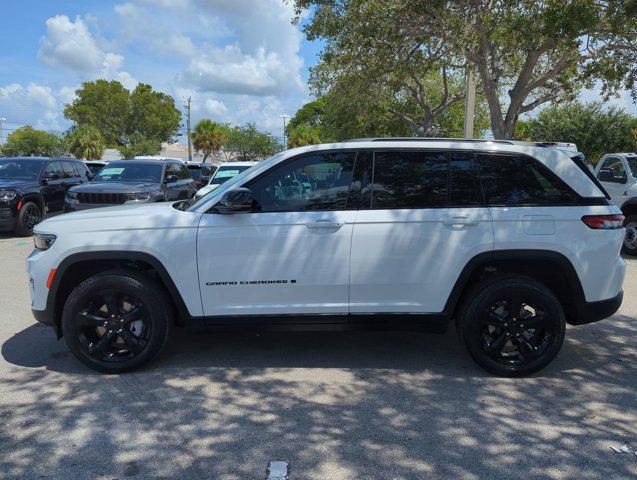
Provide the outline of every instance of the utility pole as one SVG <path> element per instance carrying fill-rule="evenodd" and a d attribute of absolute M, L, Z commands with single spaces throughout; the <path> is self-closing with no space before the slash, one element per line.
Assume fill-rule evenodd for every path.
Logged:
<path fill-rule="evenodd" d="M 191 163 L 192 161 L 191 138 L 191 97 L 188 97 L 186 106 L 187 112 L 187 129 L 188 151 L 188 158 Z"/>
<path fill-rule="evenodd" d="M 290 118 L 291 117 L 287 114 L 283 114 L 279 117 L 283 119 L 283 145 L 285 151 L 287 149 L 286 128 L 286 120 Z"/>
<path fill-rule="evenodd" d="M 464 123 L 464 138 L 473 138 L 474 126 L 475 105 L 476 93 L 476 84 L 473 70 L 470 67 L 467 72 L 466 85 L 465 110 Z"/>
<path fill-rule="evenodd" d="M 3 145 L 4 142 L 3 137 L 3 121 L 4 123 L 7 119 L 3 117 L 0 117 L 0 146 Z"/>

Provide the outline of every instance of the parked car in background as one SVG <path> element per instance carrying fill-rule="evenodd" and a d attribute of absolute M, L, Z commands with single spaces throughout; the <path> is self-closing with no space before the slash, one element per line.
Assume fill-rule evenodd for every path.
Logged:
<path fill-rule="evenodd" d="M 566 324 L 580 325 L 610 317 L 620 307 L 626 263 L 619 253 L 624 235 L 622 211 L 608 200 L 589 170 L 558 149 L 509 141 L 414 139 L 375 139 L 311 146 L 285 151 L 239 174 L 198 201 L 90 211 L 48 220 L 36 227 L 35 248 L 27 261 L 34 317 L 63 335 L 72 354 L 91 368 L 110 373 L 134 370 L 157 355 L 171 334 L 171 325 L 192 326 L 341 329 L 354 328 L 427 329 L 442 332 L 453 322 L 463 345 L 479 365 L 498 376 L 525 376 L 544 368 L 558 355 L 567 333 Z"/>
<path fill-rule="evenodd" d="M 625 217 L 626 234 L 623 245 L 623 251 L 630 255 L 637 255 L 637 153 L 612 153 L 604 155 L 597 164 L 595 175 L 597 179 L 608 193 L 613 202 L 620 207 Z"/>
<path fill-rule="evenodd" d="M 93 176 L 97 175 L 97 174 L 108 162 L 100 160 L 86 160 L 82 162 L 85 164 L 92 175 Z"/>
<path fill-rule="evenodd" d="M 240 173 L 254 166 L 259 164 L 259 162 L 252 162 L 249 161 L 245 162 L 227 162 L 220 165 L 211 178 L 207 185 L 199 189 L 194 198 L 200 198 L 209 193 L 224 183 Z"/>
<path fill-rule="evenodd" d="M 171 160 L 156 160 L 130 159 L 110 162 L 94 177 L 90 183 L 69 189 L 66 196 L 65 205 L 65 211 L 73 211 L 120 204 L 133 204 L 190 199 L 196 191 L 196 186 L 186 165 L 182 162 Z"/>
<path fill-rule="evenodd" d="M 219 166 L 216 165 L 197 162 L 185 162 L 195 183 L 198 189 L 206 186 Z"/>
<path fill-rule="evenodd" d="M 0 231 L 14 231 L 16 234 L 26 236 L 31 234 L 34 226 L 44 218 L 48 216 L 63 212 L 66 191 L 73 186 L 88 182 L 90 173 L 87 167 L 80 161 L 68 158 L 45 158 L 18 157 L 14 158 L 0 158 Z"/>

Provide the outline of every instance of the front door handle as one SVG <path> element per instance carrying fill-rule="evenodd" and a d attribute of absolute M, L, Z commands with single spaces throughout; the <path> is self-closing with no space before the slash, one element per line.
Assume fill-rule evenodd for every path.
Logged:
<path fill-rule="evenodd" d="M 339 229 L 345 224 L 340 222 L 324 221 L 318 221 L 316 222 L 309 222 L 305 224 L 308 229 Z"/>
<path fill-rule="evenodd" d="M 474 218 L 460 217 L 448 217 L 443 219 L 443 224 L 450 227 L 459 229 L 461 228 L 477 226 L 479 224 L 479 220 Z"/>

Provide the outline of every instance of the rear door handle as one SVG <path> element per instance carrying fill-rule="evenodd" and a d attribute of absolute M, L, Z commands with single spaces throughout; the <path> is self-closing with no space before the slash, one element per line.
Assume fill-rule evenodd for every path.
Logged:
<path fill-rule="evenodd" d="M 340 222 L 324 221 L 318 221 L 316 222 L 309 222 L 305 224 L 308 229 L 339 229 L 345 224 Z"/>
<path fill-rule="evenodd" d="M 455 228 L 461 228 L 477 226 L 480 221 L 474 218 L 460 217 L 449 217 L 443 219 L 443 224 L 450 227 Z"/>

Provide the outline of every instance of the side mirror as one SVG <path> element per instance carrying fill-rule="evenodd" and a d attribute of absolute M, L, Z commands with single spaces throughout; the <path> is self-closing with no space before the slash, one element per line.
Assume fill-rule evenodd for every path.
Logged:
<path fill-rule="evenodd" d="M 48 184 L 48 182 L 47 178 L 43 177 L 40 180 L 40 185 L 45 186 L 49 185 Z"/>
<path fill-rule="evenodd" d="M 88 172 L 87 171 L 86 176 L 89 181 L 95 178 L 96 175 L 90 172 Z"/>
<path fill-rule="evenodd" d="M 225 192 L 217 204 L 216 207 L 217 212 L 221 214 L 249 213 L 260 210 L 260 206 L 254 197 L 253 193 L 248 188 L 235 188 Z"/>
<path fill-rule="evenodd" d="M 168 174 L 165 178 L 165 183 L 173 183 L 177 181 L 178 179 L 176 175 L 172 174 Z"/>

